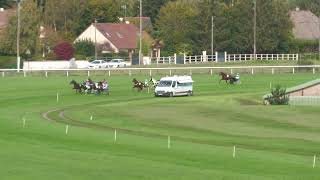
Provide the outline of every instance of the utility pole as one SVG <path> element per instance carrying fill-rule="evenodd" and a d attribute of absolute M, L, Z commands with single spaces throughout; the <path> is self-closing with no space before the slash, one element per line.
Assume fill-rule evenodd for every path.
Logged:
<path fill-rule="evenodd" d="M 253 29 L 254 33 L 254 46 L 253 44 L 254 52 L 254 58 L 256 58 L 256 52 L 257 54 L 256 45 L 256 33 L 257 19 L 257 3 L 256 1 L 258 0 L 254 0 L 254 25 Z"/>
<path fill-rule="evenodd" d="M 320 60 L 320 16 L 318 19 L 319 33 L 318 31 L 319 34 L 318 34 L 319 48 L 318 46 L 319 60 Z"/>
<path fill-rule="evenodd" d="M 140 0 L 140 25 L 139 40 L 139 65 L 141 65 L 142 55 L 142 0 Z"/>
<path fill-rule="evenodd" d="M 212 15 L 211 22 L 212 25 L 211 30 L 211 55 L 215 54 L 214 53 L 213 50 L 214 52 L 213 44 L 213 40 L 214 36 L 213 38 L 214 34 L 214 31 L 213 33 L 214 29 L 214 18 Z"/>
<path fill-rule="evenodd" d="M 97 19 L 96 18 L 94 23 L 95 29 L 95 60 L 97 60 L 97 40 L 96 36 L 97 26 L 96 27 L 97 23 Z"/>
<path fill-rule="evenodd" d="M 16 41 L 17 45 L 17 72 L 20 72 L 20 18 L 21 0 L 17 0 L 17 43 Z"/>

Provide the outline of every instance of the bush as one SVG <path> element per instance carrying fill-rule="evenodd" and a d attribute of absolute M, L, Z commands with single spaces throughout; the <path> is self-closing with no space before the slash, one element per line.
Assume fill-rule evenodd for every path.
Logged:
<path fill-rule="evenodd" d="M 54 47 L 54 52 L 57 57 L 58 58 L 64 60 L 70 60 L 74 55 L 74 49 L 70 43 L 66 42 L 63 42 L 59 44 Z"/>
<path fill-rule="evenodd" d="M 271 91 L 271 96 L 270 94 L 267 98 L 267 102 L 268 100 L 269 104 L 274 105 L 287 105 L 289 101 L 289 98 L 286 93 L 286 89 L 281 88 L 281 87 L 282 86 L 278 85 L 273 89 Z"/>

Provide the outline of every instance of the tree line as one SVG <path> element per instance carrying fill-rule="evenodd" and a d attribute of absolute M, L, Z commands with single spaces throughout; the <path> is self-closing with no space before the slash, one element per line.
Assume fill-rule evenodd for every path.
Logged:
<path fill-rule="evenodd" d="M 296 50 L 295 41 L 293 37 L 292 30 L 293 25 L 290 20 L 289 11 L 297 6 L 303 9 L 311 9 L 315 14 L 319 15 L 320 4 L 318 0 L 238 0 L 142 0 L 143 16 L 150 17 L 154 28 L 149 33 L 156 39 L 161 41 L 164 45 L 163 52 L 166 54 L 178 53 L 199 54 L 204 50 L 211 52 L 212 47 L 214 51 L 226 51 L 234 53 L 253 53 L 254 29 L 254 3 L 256 3 L 256 11 L 257 15 L 256 22 L 256 45 L 258 53 L 282 53 Z M 99 22 L 119 22 L 119 17 L 130 16 L 139 16 L 139 0 L 25 0 L 21 0 L 21 53 L 29 51 L 31 56 L 41 56 L 43 52 L 47 51 L 56 45 L 61 42 L 68 42 L 72 43 L 77 36 L 96 20 Z M 16 48 L 17 17 L 13 16 L 10 20 L 7 28 L 2 34 L 0 41 L 0 54 L 15 54 Z M 8 0 L 0 0 L 0 7 L 15 7 L 15 4 Z M 45 34 L 44 38 L 38 38 L 41 33 Z M 40 26 L 45 28 L 44 32 L 41 32 Z M 213 40 L 213 46 L 210 45 Z"/>

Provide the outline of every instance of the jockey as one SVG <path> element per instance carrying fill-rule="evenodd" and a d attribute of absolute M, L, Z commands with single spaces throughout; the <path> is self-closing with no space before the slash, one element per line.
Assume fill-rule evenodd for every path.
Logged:
<path fill-rule="evenodd" d="M 146 86 L 148 86 L 148 79 L 145 79 L 144 84 Z"/>
<path fill-rule="evenodd" d="M 108 88 L 108 82 L 104 79 L 102 82 L 102 88 L 103 90 L 107 90 Z"/>
<path fill-rule="evenodd" d="M 240 80 L 240 76 L 239 73 L 237 73 L 234 79 L 235 79 L 236 82 Z"/>
<path fill-rule="evenodd" d="M 87 79 L 85 83 L 86 88 L 89 89 L 90 89 L 90 85 L 91 85 L 90 79 Z"/>

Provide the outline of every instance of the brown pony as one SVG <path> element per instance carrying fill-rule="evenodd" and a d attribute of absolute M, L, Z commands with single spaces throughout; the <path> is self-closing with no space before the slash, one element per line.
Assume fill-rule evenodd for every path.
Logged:
<path fill-rule="evenodd" d="M 234 77 L 233 76 L 223 72 L 221 72 L 218 74 L 222 77 L 221 78 L 219 82 L 220 84 L 222 80 L 225 80 L 226 82 L 227 84 L 229 80 L 230 85 L 231 84 L 235 83 L 234 82 Z"/>
<path fill-rule="evenodd" d="M 143 82 L 139 81 L 135 78 L 132 80 L 133 84 L 133 89 L 136 88 L 137 88 L 138 92 L 142 91 L 145 85 Z"/>

